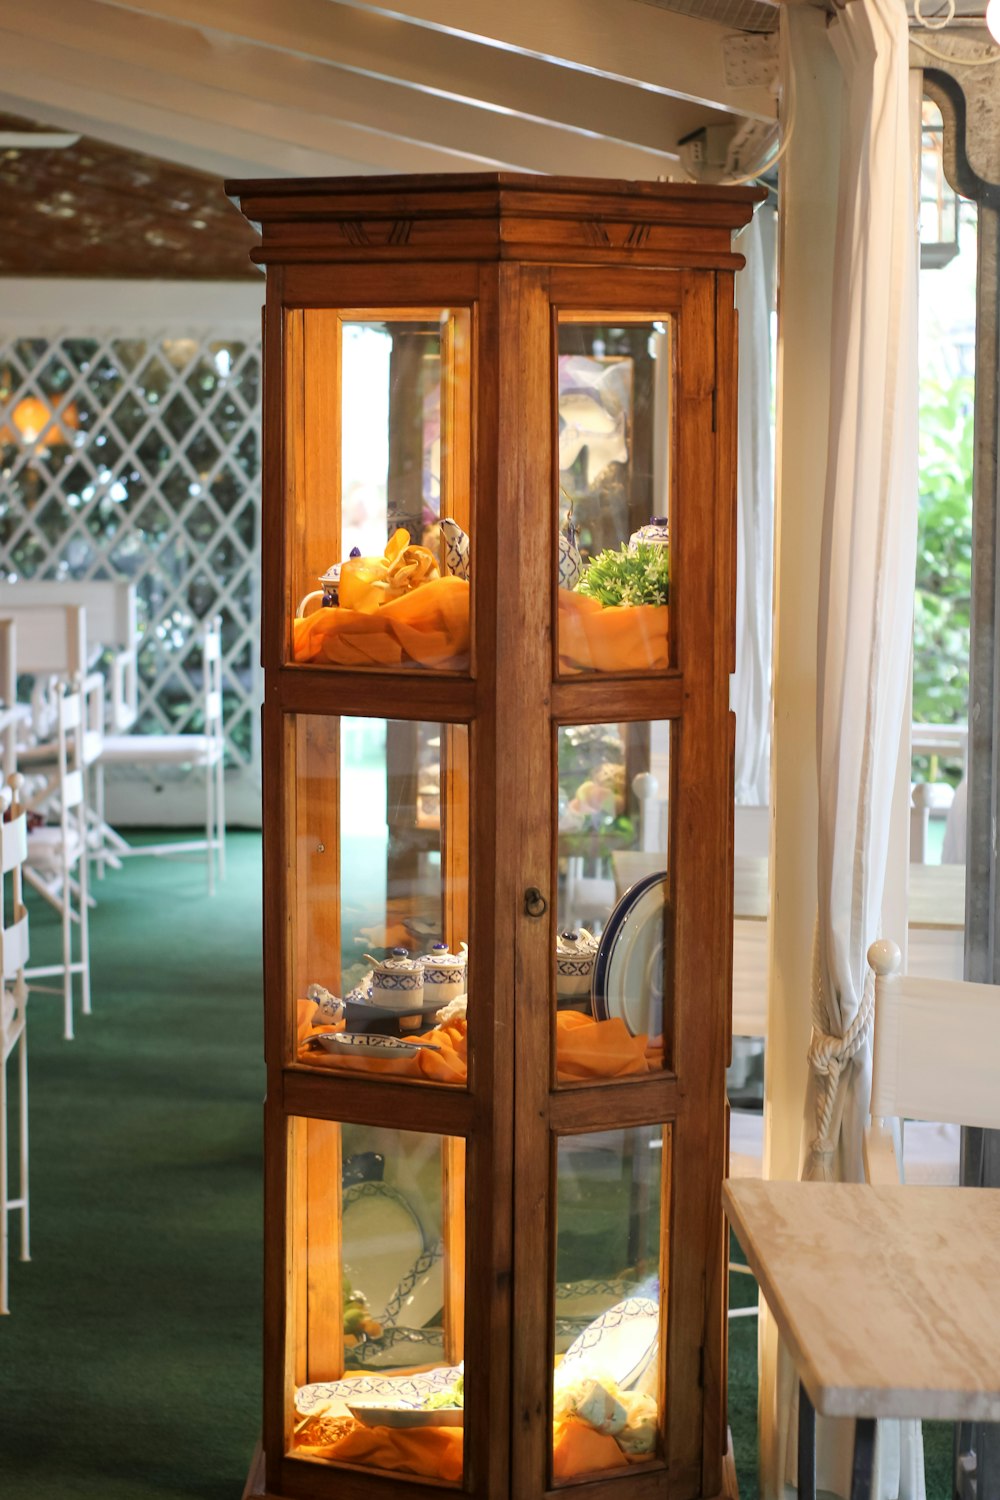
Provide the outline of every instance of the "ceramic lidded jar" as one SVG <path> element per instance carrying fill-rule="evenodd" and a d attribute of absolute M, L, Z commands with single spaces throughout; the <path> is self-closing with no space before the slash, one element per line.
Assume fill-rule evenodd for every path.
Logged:
<path fill-rule="evenodd" d="M 419 1009 L 423 1004 L 423 967 L 420 959 L 411 957 L 405 948 L 395 948 L 387 959 L 380 960 L 364 955 L 372 965 L 372 1004 L 388 1009 L 403 1012 Z"/>
<path fill-rule="evenodd" d="M 557 997 L 561 1001 L 575 1001 L 590 995 L 592 972 L 598 945 L 596 939 L 585 929 L 565 931 L 558 936 L 556 948 Z"/>
<path fill-rule="evenodd" d="M 628 546 L 631 553 L 637 552 L 639 543 L 644 543 L 656 546 L 668 547 L 670 539 L 668 518 L 664 516 L 657 517 L 653 516 L 650 521 L 631 534 Z"/>
<path fill-rule="evenodd" d="M 435 1004 L 443 1006 L 467 992 L 467 947 L 463 944 L 460 954 L 453 954 L 445 943 L 436 943 L 422 960 L 425 1004 Z"/>

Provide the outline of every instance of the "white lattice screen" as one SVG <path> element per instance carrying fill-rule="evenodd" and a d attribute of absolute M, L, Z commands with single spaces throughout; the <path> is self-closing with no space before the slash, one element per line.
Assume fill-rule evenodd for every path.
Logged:
<path fill-rule="evenodd" d="M 195 637 L 199 621 L 218 612 L 223 626 L 225 711 L 230 765 L 255 775 L 259 767 L 259 730 L 260 342 L 245 325 L 237 334 L 204 325 L 180 332 L 165 319 L 162 328 L 29 332 L 21 317 L 19 330 L 0 336 L 0 578 L 127 578 L 137 585 L 140 621 L 140 727 L 150 730 L 195 730 L 200 726 L 200 649 Z"/>

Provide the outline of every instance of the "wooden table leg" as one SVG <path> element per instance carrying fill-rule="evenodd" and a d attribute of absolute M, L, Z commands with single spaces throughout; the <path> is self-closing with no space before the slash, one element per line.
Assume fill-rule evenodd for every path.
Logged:
<path fill-rule="evenodd" d="M 852 1475 L 851 1500 L 870 1500 L 872 1490 L 873 1468 L 876 1425 L 875 1419 L 870 1418 L 866 1419 L 858 1418 L 856 1422 Z"/>
<path fill-rule="evenodd" d="M 816 1483 L 815 1412 L 810 1398 L 804 1386 L 800 1381 L 799 1392 L 798 1425 L 798 1500 L 816 1500 Z M 852 1491 L 852 1500 L 856 1499 Z"/>

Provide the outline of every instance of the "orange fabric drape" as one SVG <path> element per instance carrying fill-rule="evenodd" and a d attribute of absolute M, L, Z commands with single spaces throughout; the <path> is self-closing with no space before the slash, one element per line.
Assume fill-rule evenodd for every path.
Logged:
<path fill-rule="evenodd" d="M 560 588 L 558 595 L 558 645 L 560 671 L 567 672 L 592 670 L 607 672 L 662 670 L 669 665 L 668 606 L 640 605 L 605 608 L 594 598 Z"/>
<path fill-rule="evenodd" d="M 457 1427 L 426 1427 L 415 1429 L 393 1429 L 382 1427 L 367 1427 L 359 1423 L 334 1442 L 318 1448 L 302 1444 L 295 1449 L 297 1453 L 331 1461 L 405 1472 L 456 1483 L 462 1481 L 464 1429 Z"/>
<path fill-rule="evenodd" d="M 470 591 L 468 582 L 452 576 L 433 579 L 372 611 L 343 607 L 321 608 L 306 616 L 296 618 L 293 625 L 293 658 L 298 662 L 314 662 L 357 667 L 414 665 L 441 670 L 466 670 L 470 661 Z"/>
<path fill-rule="evenodd" d="M 427 1427 L 412 1429 L 369 1428 L 359 1423 L 334 1442 L 320 1446 L 298 1445 L 295 1451 L 300 1454 L 331 1461 L 415 1474 L 457 1483 L 462 1479 L 464 1429 L 451 1427 Z M 574 1417 L 555 1422 L 553 1433 L 553 1471 L 557 1481 L 627 1466 L 631 1461 L 612 1437 L 602 1434 Z"/>
<path fill-rule="evenodd" d="M 620 1077 L 652 1071 L 662 1066 L 662 1043 L 643 1034 L 632 1036 L 620 1018 L 600 1022 L 571 1010 L 557 1014 L 557 1069 L 560 1082 L 584 1081 L 589 1078 Z M 424 1079 L 435 1082 L 464 1085 L 467 1077 L 467 1046 L 466 1023 L 462 1020 L 413 1035 L 436 1045 L 441 1051 L 421 1049 L 418 1053 L 390 1060 L 323 1052 L 307 1048 L 308 1037 L 344 1028 L 311 1023 L 316 1011 L 311 1001 L 298 1000 L 297 1017 L 298 1060 L 312 1066 L 333 1070 Z"/>

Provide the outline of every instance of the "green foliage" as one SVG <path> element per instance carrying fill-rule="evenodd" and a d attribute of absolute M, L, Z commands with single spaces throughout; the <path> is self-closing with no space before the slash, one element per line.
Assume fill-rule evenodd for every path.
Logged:
<path fill-rule="evenodd" d="M 915 721 L 945 723 L 963 721 L 968 713 L 972 534 L 973 381 L 966 377 L 944 385 L 923 381 L 920 415 L 920 491 L 914 627 L 913 713 Z"/>
<path fill-rule="evenodd" d="M 619 550 L 606 549 L 590 562 L 577 586 L 577 591 L 598 600 L 605 607 L 648 604 L 663 605 L 669 601 L 669 548 L 640 541 L 634 553 L 624 543 Z"/>

